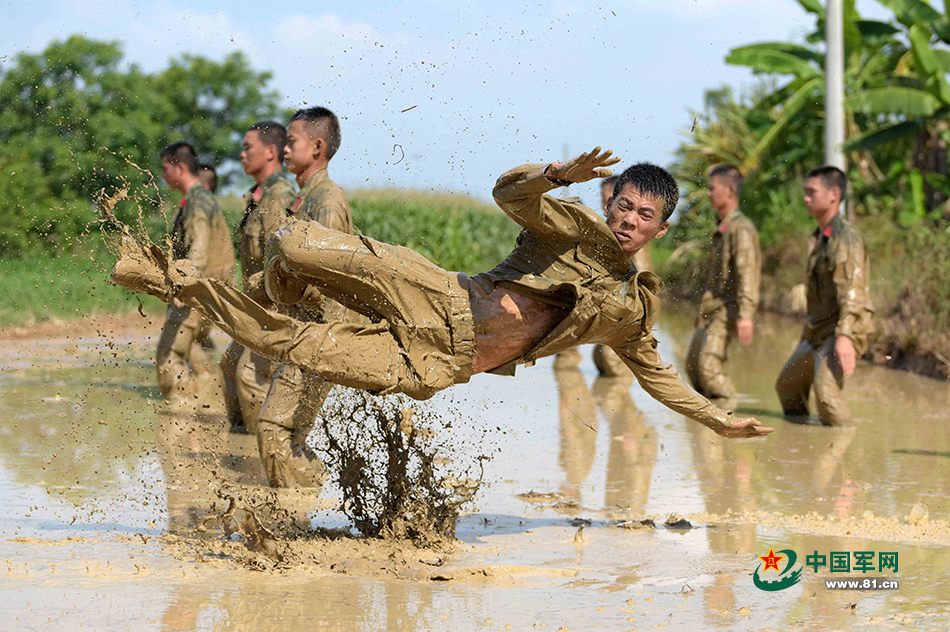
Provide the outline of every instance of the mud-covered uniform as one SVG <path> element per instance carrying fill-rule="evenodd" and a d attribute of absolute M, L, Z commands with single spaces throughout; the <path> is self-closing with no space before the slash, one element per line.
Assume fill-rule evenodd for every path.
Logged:
<path fill-rule="evenodd" d="M 263 252 L 266 239 L 290 218 L 290 208 L 296 197 L 294 187 L 278 169 L 258 185 L 252 186 L 244 196 L 244 212 L 239 229 L 240 256 L 242 265 L 243 288 L 248 289 L 248 278 L 263 270 Z M 249 432 L 256 433 L 257 420 L 266 397 L 275 368 L 270 359 L 246 350 L 237 341 L 232 341 L 220 364 L 224 379 L 225 400 L 230 421 L 234 425 L 245 424 Z"/>
<path fill-rule="evenodd" d="M 737 322 L 742 319 L 753 319 L 758 308 L 761 277 L 761 252 L 758 233 L 752 221 L 735 208 L 720 221 L 712 234 L 712 246 L 707 287 L 701 301 L 696 329 L 691 340 L 687 356 L 686 371 L 693 386 L 701 393 L 724 408 L 733 408 L 736 403 L 737 392 L 731 380 L 723 371 L 723 364 L 727 358 L 728 348 L 737 335 Z"/>
<path fill-rule="evenodd" d="M 812 237 L 807 269 L 807 310 L 802 339 L 782 369 L 775 385 L 784 413 L 793 417 L 808 415 L 808 396 L 813 386 L 817 396 L 819 418 L 824 425 L 840 425 L 848 422 L 852 416 L 842 397 L 844 375 L 834 348 L 837 335 L 851 338 L 858 359 L 867 349 L 868 339 L 873 330 L 873 309 L 870 298 L 868 255 L 863 236 L 839 211 L 824 230 L 816 229 Z"/>
<path fill-rule="evenodd" d="M 559 186 L 544 176 L 545 165 L 525 165 L 503 174 L 493 191 L 497 204 L 523 228 L 513 252 L 493 270 L 471 277 L 442 270 L 412 250 L 328 229 L 316 222 L 291 222 L 271 238 L 284 268 L 294 282 L 310 284 L 323 294 L 376 321 L 368 325 L 338 321 L 325 323 L 305 322 L 265 310 L 244 294 L 214 281 L 186 278 L 175 289 L 175 296 L 200 310 L 230 335 L 255 351 L 312 371 L 330 382 L 377 393 L 403 393 L 420 400 L 450 386 L 470 380 L 474 347 L 474 326 L 468 287 L 473 282 L 488 294 L 497 286 L 568 311 L 568 315 L 524 355 L 490 371 L 512 376 L 516 367 L 585 343 L 603 343 L 616 351 L 647 393 L 673 410 L 712 428 L 731 427 L 730 416 L 684 384 L 673 367 L 660 359 L 652 329 L 660 309 L 656 292 L 663 283 L 652 272 L 636 272 L 612 232 L 598 215 L 575 200 L 560 200 L 544 194 Z"/>
<path fill-rule="evenodd" d="M 319 487 L 325 477 L 325 467 L 305 441 L 313 426 L 314 421 L 333 385 L 302 366 L 284 361 L 276 367 L 260 412 L 257 435 L 261 457 L 270 483 L 274 487 L 307 486 Z M 331 181 L 326 170 L 321 170 L 307 181 L 290 207 L 291 217 L 347 234 L 353 233 L 352 215 L 343 190 Z M 305 306 L 281 307 L 280 312 L 303 321 L 318 323 L 353 320 L 353 315 L 336 301 L 322 298 Z"/>
<path fill-rule="evenodd" d="M 215 279 L 228 283 L 233 282 L 235 270 L 235 254 L 227 225 L 214 196 L 197 181 L 186 193 L 174 217 L 170 236 L 173 256 L 177 259 L 190 259 L 202 277 Z M 169 305 L 157 350 L 158 383 L 164 396 L 185 395 L 190 391 L 196 362 L 209 331 L 210 324 L 186 306 Z"/>

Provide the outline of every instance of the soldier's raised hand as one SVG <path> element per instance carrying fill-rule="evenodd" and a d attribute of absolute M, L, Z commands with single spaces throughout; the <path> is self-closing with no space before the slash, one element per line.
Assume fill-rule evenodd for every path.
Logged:
<path fill-rule="evenodd" d="M 604 178 L 611 175 L 612 171 L 606 167 L 619 163 L 621 158 L 612 156 L 611 149 L 601 153 L 601 149 L 598 145 L 590 152 L 585 152 L 565 163 L 556 162 L 549 165 L 545 171 L 545 176 L 551 180 L 575 183 L 585 182 L 597 178 Z"/>

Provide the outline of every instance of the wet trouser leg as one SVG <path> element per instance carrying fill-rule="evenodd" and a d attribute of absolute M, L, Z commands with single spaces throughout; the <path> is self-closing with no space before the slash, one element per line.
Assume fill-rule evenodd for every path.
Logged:
<path fill-rule="evenodd" d="M 816 353 L 814 384 L 819 418 L 824 425 L 833 426 L 847 425 L 851 420 L 851 413 L 843 398 L 844 374 L 834 349 L 836 338 L 832 337 L 822 345 Z"/>
<path fill-rule="evenodd" d="M 465 276 L 444 271 L 411 250 L 330 230 L 315 222 L 293 222 L 281 231 L 279 250 L 285 265 L 297 277 L 315 286 L 329 298 L 382 322 L 366 325 L 336 321 L 328 323 L 304 322 L 264 309 L 247 296 L 226 285 L 210 279 L 189 279 L 177 290 L 177 297 L 200 311 L 226 333 L 249 348 L 268 357 L 308 369 L 329 382 L 379 393 L 403 393 L 416 399 L 425 399 L 452 384 L 469 381 L 474 344 L 474 330 Z"/>
<path fill-rule="evenodd" d="M 157 347 L 156 361 L 159 386 L 163 396 L 168 397 L 173 395 L 182 396 L 189 394 L 193 387 L 193 370 L 190 363 L 194 343 L 203 326 L 201 315 L 188 307 L 177 307 L 170 304 Z"/>
<path fill-rule="evenodd" d="M 257 428 L 258 447 L 268 480 L 272 487 L 321 487 L 326 477 L 326 468 L 313 450 L 305 442 L 313 426 L 315 419 L 332 387 L 329 383 L 293 365 L 285 364 L 278 368 L 268 392 Z"/>
<path fill-rule="evenodd" d="M 600 377 L 629 377 L 633 374 L 612 348 L 602 344 L 598 344 L 594 346 L 593 355 L 593 361 L 598 370 Z"/>
<path fill-rule="evenodd" d="M 239 343 L 233 340 L 226 350 L 219 365 L 222 373 L 224 397 L 228 419 L 232 427 L 244 425 L 240 402 L 237 390 L 237 377 L 238 367 L 245 350 Z"/>
<path fill-rule="evenodd" d="M 576 369 L 582 360 L 579 350 L 575 347 L 559 353 L 555 357 L 553 367 L 555 370 L 570 369 Z"/>
<path fill-rule="evenodd" d="M 792 417 L 805 416 L 809 415 L 808 406 L 809 394 L 814 380 L 815 370 L 815 354 L 809 342 L 802 340 L 794 350 L 779 373 L 775 386 L 784 414 Z"/>
<path fill-rule="evenodd" d="M 235 377 L 237 397 L 247 431 L 252 434 L 256 434 L 257 424 L 272 381 L 276 365 L 271 359 L 244 348 L 241 357 L 238 363 Z"/>
<path fill-rule="evenodd" d="M 729 322 L 725 311 L 719 311 L 706 318 L 701 318 L 699 325 L 694 333 L 687 356 L 687 374 L 694 387 L 702 394 L 722 408 L 731 409 L 736 405 L 737 393 L 732 382 L 722 369 L 727 356 L 728 347 L 735 335 L 735 324 Z"/>

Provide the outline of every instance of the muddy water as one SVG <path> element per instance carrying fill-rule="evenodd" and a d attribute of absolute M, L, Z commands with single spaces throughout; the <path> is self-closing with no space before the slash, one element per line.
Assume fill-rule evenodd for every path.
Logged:
<path fill-rule="evenodd" d="M 451 420 L 459 464 L 489 453 L 484 472 L 489 485 L 459 519 L 459 551 L 436 559 L 422 551 L 417 557 L 433 571 L 400 573 L 373 542 L 326 541 L 324 553 L 337 561 L 258 573 L 238 564 L 218 545 L 221 537 L 210 522 L 205 546 L 177 547 L 176 536 L 194 537 L 198 525 L 224 508 L 214 492 L 223 483 L 253 487 L 264 482 L 251 437 L 226 433 L 220 403 L 201 401 L 194 416 L 161 408 L 151 359 L 158 327 L 39 341 L 0 342 L 0 561 L 0 629 L 242 630 L 291 628 L 336 630 L 469 629 L 807 629 L 892 628 L 947 629 L 950 625 L 950 595 L 947 591 L 950 535 L 949 385 L 902 373 L 862 365 L 845 390 L 857 423 L 847 430 L 791 425 L 780 419 L 771 383 L 798 336 L 797 324 L 761 318 L 753 348 L 738 350 L 728 363 L 741 394 L 740 410 L 777 428 L 767 440 L 727 441 L 663 408 L 627 381 L 596 379 L 588 348 L 577 371 L 552 371 L 550 360 L 520 371 L 517 380 L 482 375 L 433 399 L 428 405 Z M 801 583 L 779 592 L 764 592 L 751 577 L 769 548 L 794 550 L 803 564 L 806 554 L 865 551 L 898 553 L 899 571 L 833 573 L 805 568 Z M 320 500 L 289 493 L 282 498 L 304 524 L 343 526 L 346 519 L 333 509 L 340 492 L 330 487 Z M 691 310 L 666 309 L 661 321 L 661 353 L 680 364 L 690 335 Z M 833 591 L 823 581 L 845 576 L 900 580 L 898 591 Z M 662 524 L 672 512 L 687 517 L 695 528 L 676 530 Z M 657 528 L 639 527 L 645 517 L 653 517 Z"/>

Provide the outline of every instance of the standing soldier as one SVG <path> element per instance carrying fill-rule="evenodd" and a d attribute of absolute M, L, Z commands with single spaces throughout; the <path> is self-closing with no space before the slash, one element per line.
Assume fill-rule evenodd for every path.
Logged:
<path fill-rule="evenodd" d="M 172 256 L 191 260 L 200 276 L 230 282 L 234 280 L 235 256 L 228 228 L 215 198 L 199 181 L 197 175 L 197 158 L 193 146 L 183 142 L 177 142 L 166 147 L 161 153 L 162 177 L 171 188 L 185 194 L 173 219 L 171 236 Z M 210 330 L 210 324 L 190 308 L 176 300 L 170 303 L 157 350 L 158 381 L 163 396 L 168 398 L 181 397 L 194 392 L 195 360 L 193 356 L 202 345 Z"/>
<path fill-rule="evenodd" d="M 282 364 L 277 367 L 261 412 L 257 430 L 258 444 L 269 482 L 273 487 L 288 487 L 293 486 L 320 487 L 325 479 L 325 467 L 305 441 L 332 385 L 293 364 Z M 287 169 L 295 175 L 300 191 L 290 210 L 295 218 L 319 222 L 323 226 L 345 233 L 353 234 L 353 226 L 350 210 L 342 189 L 330 180 L 327 170 L 328 164 L 340 146 L 341 136 L 338 119 L 330 110 L 320 107 L 298 110 L 290 120 L 284 157 Z M 319 323 L 346 320 L 349 312 L 338 303 L 327 299 L 321 299 L 317 308 L 294 306 L 299 319 Z"/>
<path fill-rule="evenodd" d="M 687 374 L 694 387 L 723 409 L 733 409 L 736 404 L 737 392 L 731 380 L 723 371 L 729 345 L 736 336 L 742 345 L 749 345 L 753 338 L 753 320 L 758 306 L 761 276 L 761 254 L 758 234 L 754 224 L 738 210 L 740 192 L 743 178 L 738 169 L 729 163 L 713 166 L 709 173 L 707 193 L 711 204 L 720 219 L 712 235 L 712 247 L 707 288 L 702 298 L 694 332 L 687 356 Z"/>
<path fill-rule="evenodd" d="M 246 292 L 249 287 L 248 279 L 254 274 L 263 271 L 263 248 L 266 238 L 284 224 L 289 217 L 289 210 L 296 196 L 294 189 L 282 172 L 284 149 L 286 142 L 286 130 L 281 124 L 271 121 L 264 121 L 251 126 L 244 138 L 240 157 L 244 171 L 256 181 L 244 197 L 245 210 L 240 225 L 240 253 L 243 283 Z M 226 405 L 232 428 L 240 427 L 243 423 L 251 434 L 256 434 L 257 421 L 269 387 L 274 368 L 270 359 L 247 350 L 236 342 L 232 342 L 220 363 L 224 377 Z"/>
<path fill-rule="evenodd" d="M 819 420 L 826 426 L 845 425 L 852 415 L 842 397 L 844 378 L 853 374 L 857 359 L 867 348 L 868 338 L 873 331 L 873 310 L 870 299 L 868 257 L 862 234 L 840 213 L 840 205 L 847 187 L 847 176 L 834 166 L 821 166 L 807 173 L 804 200 L 809 213 L 816 219 L 818 226 L 812 237 L 807 269 L 807 310 L 802 339 L 782 369 L 776 383 L 776 389 L 785 415 L 792 421 L 807 421 L 809 393 L 813 385 L 817 396 Z"/>

